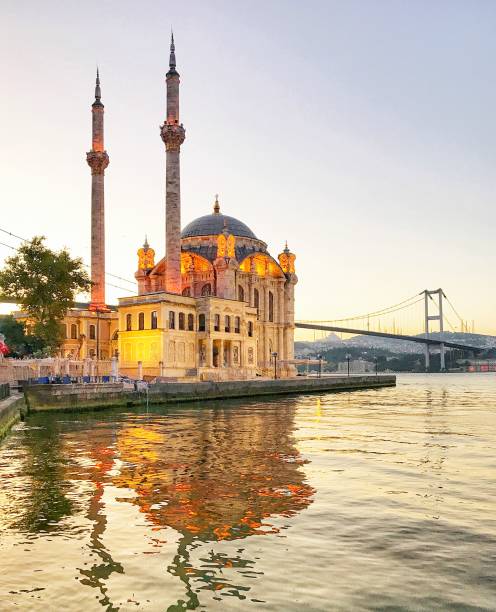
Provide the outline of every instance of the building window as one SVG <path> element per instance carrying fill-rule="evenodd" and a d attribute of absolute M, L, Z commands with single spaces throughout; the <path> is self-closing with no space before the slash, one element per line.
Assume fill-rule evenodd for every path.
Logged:
<path fill-rule="evenodd" d="M 127 314 L 126 317 L 126 331 L 131 331 L 132 329 L 132 316 L 131 314 Z"/>
<path fill-rule="evenodd" d="M 231 330 L 231 324 L 230 317 L 229 315 L 225 315 L 225 332 L 229 333 Z"/>
<path fill-rule="evenodd" d="M 235 317 L 234 328 L 234 332 L 236 333 L 240 333 L 240 317 L 238 316 Z"/>
<path fill-rule="evenodd" d="M 203 332 L 205 331 L 205 314 L 200 314 L 198 320 L 198 331 Z"/>
<path fill-rule="evenodd" d="M 204 296 L 209 296 L 212 294 L 212 290 L 211 285 L 212 284 L 208 283 L 204 285 L 203 284 L 201 291 L 201 295 Z"/>
<path fill-rule="evenodd" d="M 169 311 L 169 329 L 175 329 L 175 312 L 173 311 Z"/>
<path fill-rule="evenodd" d="M 151 329 L 157 329 L 158 325 L 158 322 L 157 311 L 152 311 L 151 314 Z"/>
<path fill-rule="evenodd" d="M 145 320 L 145 316 L 143 312 L 140 312 L 138 316 L 138 329 L 140 330 L 144 330 L 145 326 L 144 324 Z"/>
<path fill-rule="evenodd" d="M 194 331 L 194 315 L 190 313 L 189 315 L 188 313 L 188 331 Z"/>
<path fill-rule="evenodd" d="M 243 301 L 245 300 L 245 296 L 244 289 L 240 284 L 238 287 L 238 299 L 239 301 Z"/>
<path fill-rule="evenodd" d="M 254 289 L 254 307 L 258 309 L 259 307 L 259 293 L 258 289 Z"/>
<path fill-rule="evenodd" d="M 77 339 L 78 336 L 77 331 L 77 325 L 75 324 L 71 324 L 71 339 Z"/>
<path fill-rule="evenodd" d="M 269 321 L 272 322 L 274 321 L 274 298 L 273 293 L 269 291 Z"/>
<path fill-rule="evenodd" d="M 185 328 L 185 316 L 183 312 L 180 312 L 178 318 L 178 326 L 179 330 L 184 330 Z"/>
<path fill-rule="evenodd" d="M 96 330 L 95 325 L 90 325 L 89 328 L 89 339 L 91 340 L 95 340 L 96 338 Z M 72 329 L 71 331 L 71 336 L 72 334 Z"/>
<path fill-rule="evenodd" d="M 254 322 L 250 321 L 248 323 L 248 336 L 252 337 L 253 335 L 253 323 Z"/>
<path fill-rule="evenodd" d="M 182 296 L 190 297 L 191 295 L 191 288 L 189 287 L 185 287 L 182 291 Z"/>
<path fill-rule="evenodd" d="M 214 317 L 214 331 L 220 331 L 220 316 L 219 314 L 215 314 Z"/>
<path fill-rule="evenodd" d="M 66 339 L 67 339 L 67 326 L 64 324 L 60 324 L 60 332 L 62 337 Z"/>

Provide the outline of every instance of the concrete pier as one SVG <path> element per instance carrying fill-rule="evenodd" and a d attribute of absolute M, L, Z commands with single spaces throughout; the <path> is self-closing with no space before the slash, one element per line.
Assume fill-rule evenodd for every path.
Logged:
<path fill-rule="evenodd" d="M 179 382 L 161 383 L 150 385 L 147 391 L 126 390 L 121 383 L 59 385 L 55 384 L 25 386 L 24 391 L 28 412 L 71 410 L 75 411 L 99 409 L 110 407 L 122 407 L 145 404 L 147 400 L 151 404 L 175 403 L 206 400 L 292 394 L 302 394 L 328 392 L 349 391 L 395 386 L 397 378 L 393 375 L 381 375 L 377 376 L 354 376 L 311 378 L 302 377 L 274 380 L 266 379 L 214 382 Z"/>

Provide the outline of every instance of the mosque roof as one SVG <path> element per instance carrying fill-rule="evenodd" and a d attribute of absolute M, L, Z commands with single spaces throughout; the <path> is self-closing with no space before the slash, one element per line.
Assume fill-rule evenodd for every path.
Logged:
<path fill-rule="evenodd" d="M 251 229 L 245 224 L 239 220 L 233 217 L 219 213 L 213 213 L 198 218 L 189 223 L 181 232 L 181 238 L 204 236 L 219 235 L 226 229 L 229 234 L 233 234 L 234 236 L 245 237 L 257 240 L 257 238 Z"/>
<path fill-rule="evenodd" d="M 190 252 L 199 255 L 212 262 L 217 258 L 217 245 L 206 245 L 196 246 L 188 245 L 182 247 L 182 252 Z M 241 263 L 245 258 L 256 253 L 261 252 L 266 253 L 265 249 L 254 245 L 249 247 L 236 245 L 235 250 L 235 256 L 237 261 Z"/>

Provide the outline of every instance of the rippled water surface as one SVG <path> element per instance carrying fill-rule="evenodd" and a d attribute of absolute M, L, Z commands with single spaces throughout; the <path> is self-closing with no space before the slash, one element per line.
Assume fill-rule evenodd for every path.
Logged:
<path fill-rule="evenodd" d="M 235 610 L 496 609 L 496 378 L 492 374 L 463 375 L 403 375 L 396 389 L 155 408 L 149 410 L 32 416 L 0 444 L 0 610 Z"/>

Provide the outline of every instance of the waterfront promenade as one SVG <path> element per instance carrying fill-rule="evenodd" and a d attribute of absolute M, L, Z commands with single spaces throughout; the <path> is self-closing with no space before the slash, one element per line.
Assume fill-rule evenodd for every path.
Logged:
<path fill-rule="evenodd" d="M 144 385 L 135 390 L 124 383 L 46 384 L 24 385 L 27 412 L 34 412 L 49 410 L 81 410 L 111 407 L 122 407 L 152 403 L 157 404 L 232 398 L 322 392 L 347 391 L 394 386 L 397 378 L 392 375 L 337 376 L 317 378 L 298 377 L 290 379 L 258 379 L 248 380 L 211 382 L 169 382 Z"/>

